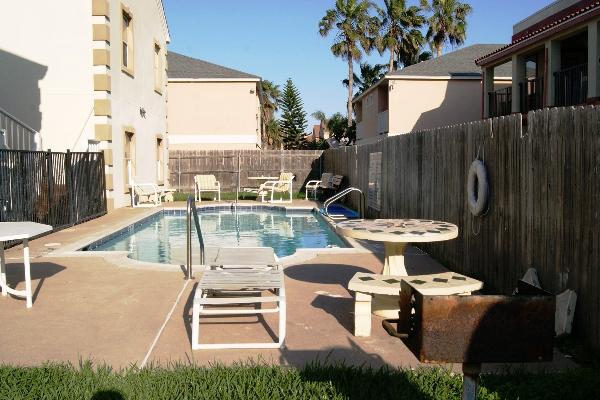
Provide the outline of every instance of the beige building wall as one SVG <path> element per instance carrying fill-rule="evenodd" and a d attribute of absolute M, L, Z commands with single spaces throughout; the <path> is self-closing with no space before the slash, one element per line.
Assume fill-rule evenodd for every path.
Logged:
<path fill-rule="evenodd" d="M 389 135 L 395 135 L 423 129 L 429 129 L 457 123 L 479 120 L 482 116 L 481 79 L 464 80 L 454 79 L 435 80 L 431 79 L 423 80 L 396 80 L 389 81 L 393 87 L 389 92 Z"/>
<path fill-rule="evenodd" d="M 378 95 L 377 90 L 372 90 L 362 98 L 360 115 L 361 113 L 361 121 L 359 122 L 358 114 L 357 117 L 357 139 L 363 140 L 376 138 L 380 136 L 378 130 L 378 120 L 379 116 L 378 109 Z M 355 107 L 355 114 L 357 114 L 356 105 Z"/>
<path fill-rule="evenodd" d="M 186 80 L 170 79 L 169 84 L 168 124 L 170 149 L 255 149 L 261 145 L 260 129 L 261 125 L 260 112 L 260 103 L 257 89 L 258 79 L 238 80 Z"/>
<path fill-rule="evenodd" d="M 480 79 L 409 79 L 389 79 L 388 90 L 389 108 L 387 112 L 378 113 L 378 95 L 377 90 L 371 90 L 361 98 L 362 108 L 362 121 L 357 123 L 357 138 L 359 144 L 371 141 L 380 136 L 380 132 L 386 132 L 390 136 L 407 133 L 418 130 L 435 128 L 442 126 L 479 120 L 482 118 L 482 84 Z M 510 80 L 499 78 L 495 83 L 496 88 L 510 86 Z"/>
<path fill-rule="evenodd" d="M 2 21 L 0 25 L 0 107 L 37 131 L 41 133 L 41 145 L 36 150 L 64 151 L 68 149 L 75 151 L 86 151 L 87 139 L 93 136 L 93 111 L 94 107 L 92 69 L 92 1 L 69 0 L 59 6 L 55 2 L 31 0 L 2 2 Z"/>

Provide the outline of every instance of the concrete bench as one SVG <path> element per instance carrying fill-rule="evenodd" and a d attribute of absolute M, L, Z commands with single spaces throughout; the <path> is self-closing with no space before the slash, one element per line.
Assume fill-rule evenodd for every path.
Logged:
<path fill-rule="evenodd" d="M 348 289 L 355 292 L 355 319 L 354 336 L 370 337 L 371 329 L 371 301 L 373 295 L 399 296 L 402 279 L 425 295 L 452 295 L 456 294 L 467 295 L 474 291 L 479 290 L 484 286 L 482 282 L 454 272 L 448 272 L 424 275 L 403 276 L 385 275 L 359 272 L 355 274 L 349 283 Z"/>

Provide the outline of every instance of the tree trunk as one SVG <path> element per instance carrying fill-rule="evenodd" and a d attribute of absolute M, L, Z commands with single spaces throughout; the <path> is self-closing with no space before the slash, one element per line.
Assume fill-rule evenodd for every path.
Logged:
<path fill-rule="evenodd" d="M 349 77 L 348 93 L 347 114 L 347 126 L 350 127 L 352 126 L 353 116 L 353 109 L 352 105 L 353 93 L 353 86 L 354 82 L 353 77 L 353 62 L 352 57 L 350 52 L 348 59 Z"/>
<path fill-rule="evenodd" d="M 436 48 L 436 57 L 440 57 L 442 54 L 442 45 L 437 45 Z"/>
<path fill-rule="evenodd" d="M 388 71 L 390 72 L 393 71 L 394 52 L 393 48 L 390 48 L 390 54 L 389 67 Z"/>
<path fill-rule="evenodd" d="M 268 147 L 267 126 L 267 120 L 266 115 L 267 115 L 266 111 L 263 106 L 261 112 L 261 143 L 262 149 L 267 149 Z"/>

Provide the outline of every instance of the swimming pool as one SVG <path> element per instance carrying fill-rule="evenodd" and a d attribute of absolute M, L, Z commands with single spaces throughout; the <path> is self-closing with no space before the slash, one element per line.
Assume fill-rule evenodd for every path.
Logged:
<path fill-rule="evenodd" d="M 272 247 L 278 257 L 290 256 L 299 248 L 347 247 L 340 237 L 332 230 L 319 213 L 310 211 L 293 211 L 270 208 L 236 209 L 212 207 L 207 209 L 199 208 L 198 211 L 205 247 Z M 184 210 L 163 210 L 114 233 L 81 249 L 87 251 L 127 251 L 130 258 L 145 262 L 175 264 L 186 264 L 186 219 Z M 193 254 L 198 254 L 198 240 L 193 229 Z"/>

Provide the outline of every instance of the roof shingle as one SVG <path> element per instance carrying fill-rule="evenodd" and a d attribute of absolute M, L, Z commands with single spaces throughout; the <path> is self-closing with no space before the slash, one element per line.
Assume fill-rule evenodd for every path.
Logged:
<path fill-rule="evenodd" d="M 167 73 L 168 78 L 181 79 L 260 79 L 260 77 L 255 75 L 250 74 L 201 60 L 186 56 L 175 52 L 169 51 L 167 55 L 168 69 Z"/>
<path fill-rule="evenodd" d="M 388 77 L 403 76 L 421 76 L 444 77 L 468 77 L 470 76 L 481 77 L 481 67 L 475 64 L 476 59 L 505 46 L 504 44 L 477 44 L 462 48 L 433 59 L 421 62 L 387 74 Z M 512 74 L 512 68 L 510 63 L 506 63 L 496 68 L 495 72 L 495 76 L 500 77 L 510 77 Z"/>

